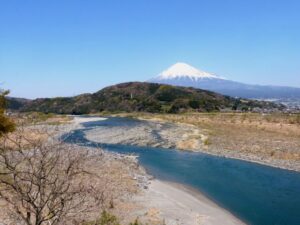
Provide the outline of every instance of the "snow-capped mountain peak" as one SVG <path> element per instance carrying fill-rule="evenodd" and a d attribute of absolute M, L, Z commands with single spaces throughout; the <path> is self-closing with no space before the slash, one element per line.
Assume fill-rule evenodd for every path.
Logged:
<path fill-rule="evenodd" d="M 182 62 L 178 62 L 170 67 L 166 70 L 159 74 L 157 78 L 155 78 L 161 80 L 185 78 L 189 78 L 196 81 L 199 79 L 208 78 L 213 78 L 222 79 L 222 78 L 203 71 L 197 69 L 187 64 Z"/>
<path fill-rule="evenodd" d="M 270 86 L 252 85 L 238 82 L 234 81 L 205 72 L 199 70 L 185 63 L 180 62 L 171 66 L 171 67 L 164 71 L 154 78 L 148 80 L 148 82 L 171 85 L 178 86 L 188 87 L 192 87 L 200 89 L 207 90 L 219 93 L 233 97 L 251 98 L 258 99 L 300 99 L 300 88 Z"/>

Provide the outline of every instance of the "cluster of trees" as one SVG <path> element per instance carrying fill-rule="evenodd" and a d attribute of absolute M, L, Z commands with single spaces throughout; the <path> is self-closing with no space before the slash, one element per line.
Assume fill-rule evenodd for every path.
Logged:
<path fill-rule="evenodd" d="M 95 93 L 79 95 L 74 97 L 37 99 L 29 102 L 19 101 L 23 106 L 18 109 L 22 111 L 37 111 L 47 113 L 72 114 L 82 114 L 95 113 L 104 111 L 111 112 L 140 112 L 163 113 L 177 113 L 191 111 L 208 112 L 215 111 L 219 111 L 223 109 L 230 110 L 241 110 L 246 111 L 251 110 L 256 107 L 266 109 L 280 108 L 277 104 L 260 101 L 237 99 L 208 91 L 199 89 L 173 86 L 160 84 L 135 82 L 130 82 L 116 85 L 105 88 Z"/>
<path fill-rule="evenodd" d="M 93 94 L 88 94 L 67 98 L 37 99 L 25 105 L 21 110 L 26 111 L 39 111 L 49 113 L 84 114 L 104 111 L 113 112 L 140 112 L 163 113 L 176 113 L 184 111 L 217 111 L 222 108 L 231 107 L 232 99 L 218 94 L 203 90 L 199 90 L 191 88 L 178 87 L 167 85 L 133 82 L 111 86 Z"/>
<path fill-rule="evenodd" d="M 5 133 L 7 133 L 13 131 L 15 128 L 15 126 L 13 122 L 5 115 L 6 101 L 5 96 L 10 92 L 6 91 L 0 91 L 0 137 Z"/>

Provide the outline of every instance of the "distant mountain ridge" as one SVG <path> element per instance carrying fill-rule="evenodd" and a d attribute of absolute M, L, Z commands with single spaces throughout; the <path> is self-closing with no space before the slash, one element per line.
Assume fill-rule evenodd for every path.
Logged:
<path fill-rule="evenodd" d="M 43 98 L 26 102 L 22 101 L 23 105 L 17 109 L 24 112 L 35 111 L 49 113 L 72 114 L 84 114 L 101 112 L 105 111 L 110 112 L 129 112 L 174 113 L 190 111 L 205 112 L 228 110 L 242 110 L 251 111 L 256 109 L 269 110 L 279 110 L 284 109 L 284 106 L 268 102 L 234 98 L 209 91 L 192 88 L 167 85 L 162 84 L 139 82 L 130 82 L 107 87 L 93 94 L 84 94 L 73 97 Z M 9 102 L 13 100 L 8 98 Z"/>
<path fill-rule="evenodd" d="M 300 88 L 289 87 L 281 86 L 257 85 L 244 84 L 244 83 L 229 80 L 197 69 L 185 63 L 176 63 L 168 69 L 159 74 L 158 76 L 149 80 L 149 82 L 165 84 L 179 86 L 199 88 L 201 89 L 213 91 L 221 94 L 228 95 L 232 97 L 237 97 L 255 99 L 300 99 Z"/>

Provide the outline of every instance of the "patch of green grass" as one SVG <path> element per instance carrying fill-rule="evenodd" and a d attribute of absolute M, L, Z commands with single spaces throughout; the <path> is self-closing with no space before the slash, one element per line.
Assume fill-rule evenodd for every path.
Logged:
<path fill-rule="evenodd" d="M 212 144 L 209 138 L 206 138 L 203 142 L 203 144 L 207 146 Z"/>
<path fill-rule="evenodd" d="M 117 217 L 114 215 L 104 210 L 101 214 L 99 218 L 97 220 L 88 222 L 85 222 L 81 225 L 121 225 Z M 134 222 L 129 223 L 129 225 L 143 225 L 139 220 L 138 218 L 133 221 Z"/>

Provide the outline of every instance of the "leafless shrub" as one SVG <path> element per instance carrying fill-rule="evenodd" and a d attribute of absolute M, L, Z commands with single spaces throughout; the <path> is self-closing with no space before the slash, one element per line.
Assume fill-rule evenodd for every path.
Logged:
<path fill-rule="evenodd" d="M 121 186 L 113 182 L 121 182 L 121 180 L 111 179 L 108 170 L 103 169 L 104 163 L 101 151 L 92 151 L 76 146 L 65 144 L 53 139 L 47 133 L 41 132 L 44 138 L 31 138 L 26 135 L 25 129 L 20 129 L 13 134 L 3 136 L 0 141 L 0 198 L 7 203 L 10 217 L 14 222 L 19 224 L 36 225 L 49 224 L 53 225 L 58 224 L 77 224 L 87 219 L 87 214 L 95 212 L 99 212 L 109 207 L 113 207 L 113 200 L 122 194 Z M 103 172 L 96 172 L 100 169 Z M 97 166 L 92 167 L 97 162 Z"/>

